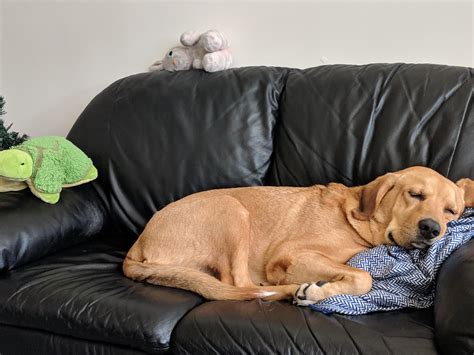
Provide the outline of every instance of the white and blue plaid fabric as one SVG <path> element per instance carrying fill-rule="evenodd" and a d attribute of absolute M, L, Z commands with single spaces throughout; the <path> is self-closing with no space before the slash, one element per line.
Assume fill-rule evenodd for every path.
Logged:
<path fill-rule="evenodd" d="M 426 250 L 413 249 L 409 250 L 396 246 L 381 245 L 359 253 L 349 260 L 347 264 L 365 270 L 373 276 L 373 284 L 370 292 L 361 296 L 341 295 L 331 297 L 310 306 L 314 310 L 326 313 L 338 313 L 350 315 L 357 315 L 380 311 L 389 311 L 408 307 L 413 308 L 426 308 L 432 306 L 435 294 L 436 278 L 440 266 L 454 250 L 474 237 L 474 209 L 470 208 L 465 210 L 460 219 L 450 222 L 445 236 Z"/>

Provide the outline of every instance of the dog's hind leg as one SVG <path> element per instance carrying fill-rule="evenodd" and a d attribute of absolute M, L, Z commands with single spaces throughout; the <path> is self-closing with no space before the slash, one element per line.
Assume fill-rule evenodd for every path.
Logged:
<path fill-rule="evenodd" d="M 239 232 L 232 240 L 235 244 L 233 247 L 233 253 L 230 258 L 231 264 L 231 273 L 233 280 L 233 284 L 238 287 L 253 287 L 257 286 L 251 279 L 249 271 L 249 259 L 250 237 L 250 222 L 247 215 L 240 225 L 241 227 Z"/>
<path fill-rule="evenodd" d="M 238 287 L 226 284 L 206 273 L 192 268 L 174 265 L 164 265 L 153 263 L 138 262 L 126 257 L 123 264 L 123 270 L 125 275 L 130 278 L 137 281 L 144 281 L 151 284 L 179 288 L 197 293 L 210 300 L 246 300 L 259 299 L 277 300 L 286 299 L 293 295 L 299 285 L 272 286 L 264 287 Z"/>
<path fill-rule="evenodd" d="M 269 290 L 257 286 L 253 283 L 249 274 L 249 256 L 250 222 L 248 210 L 236 199 L 229 196 L 219 196 L 217 197 L 191 198 L 166 207 L 154 216 L 129 252 L 124 262 L 123 269 L 126 276 L 138 281 L 144 281 L 154 284 L 185 289 L 198 293 L 209 299 L 218 300 L 243 300 L 270 297 L 288 297 L 288 286 Z"/>

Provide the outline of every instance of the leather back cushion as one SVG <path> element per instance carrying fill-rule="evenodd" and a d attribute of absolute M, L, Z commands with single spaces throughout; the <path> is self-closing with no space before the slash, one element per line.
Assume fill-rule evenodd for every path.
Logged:
<path fill-rule="evenodd" d="M 153 213 L 169 203 L 194 192 L 215 188 L 266 184 L 307 186 L 316 183 L 342 182 L 348 185 L 364 184 L 385 173 L 413 165 L 428 165 L 454 180 L 464 176 L 474 178 L 474 116 L 472 109 L 473 69 L 434 65 L 374 64 L 363 66 L 342 65 L 322 66 L 305 70 L 273 68 L 243 68 L 210 74 L 200 71 L 142 73 L 119 80 L 96 97 L 81 115 L 68 136 L 93 159 L 99 170 L 99 178 L 93 185 L 101 195 L 118 227 L 135 235 L 140 232 Z"/>
<path fill-rule="evenodd" d="M 273 150 L 273 134 L 280 96 L 287 71 L 273 68 L 245 68 L 210 74 L 202 71 L 168 72 L 158 72 L 138 74 L 118 81 L 105 90 L 94 99 L 81 115 L 67 137 L 84 150 L 93 160 L 99 171 L 99 178 L 95 185 L 109 209 L 118 227 L 136 235 L 140 232 L 153 213 L 171 202 L 194 192 L 215 188 L 254 185 L 262 185 L 268 171 Z"/>
<path fill-rule="evenodd" d="M 290 71 L 280 106 L 281 115 L 276 128 L 274 160 L 268 178 L 269 184 L 306 186 L 316 183 L 342 182 L 348 185 L 365 184 L 381 174 L 414 165 L 426 165 L 455 180 L 461 177 L 474 177 L 474 115 L 472 108 L 473 69 L 435 65 L 376 64 L 363 66 L 342 65 L 324 66 L 303 70 Z"/>

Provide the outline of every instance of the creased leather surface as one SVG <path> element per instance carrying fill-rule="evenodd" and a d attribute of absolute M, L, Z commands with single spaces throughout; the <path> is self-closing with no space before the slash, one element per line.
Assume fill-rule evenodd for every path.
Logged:
<path fill-rule="evenodd" d="M 76 355 L 92 354 L 97 355 L 134 355 L 145 354 L 144 352 L 129 348 L 116 346 L 109 344 L 84 340 L 31 329 L 0 325 L 0 351 L 2 355 Z"/>
<path fill-rule="evenodd" d="M 415 311 L 399 311 L 360 316 L 343 316 L 337 315 L 329 316 L 315 312 L 307 308 L 297 307 L 288 303 L 255 301 L 247 302 L 208 302 L 192 310 L 177 326 L 173 335 L 172 345 L 175 352 L 181 354 L 379 354 L 437 354 L 433 338 L 432 313 L 431 309 Z"/>
<path fill-rule="evenodd" d="M 474 177 L 474 157 L 472 153 L 474 138 L 474 114 L 472 107 L 473 69 L 468 68 L 432 65 L 386 64 L 373 64 L 362 66 L 340 65 L 322 66 L 304 70 L 294 70 L 290 72 L 284 94 L 280 103 L 280 119 L 276 127 L 274 159 L 269 176 L 269 184 L 305 186 L 318 183 L 340 182 L 350 186 L 364 184 L 389 171 L 395 171 L 413 165 L 421 165 L 430 167 L 454 180 L 463 177 Z"/>
<path fill-rule="evenodd" d="M 471 241 L 454 252 L 450 257 L 443 265 L 439 272 L 436 294 L 434 311 L 436 328 L 436 336 L 437 342 L 441 350 L 446 354 L 460 354 L 472 355 L 474 351 L 474 240 Z"/>
<path fill-rule="evenodd" d="M 189 310 L 202 302 L 201 298 L 195 294 L 181 290 L 155 286 L 136 282 L 124 277 L 121 270 L 122 261 L 130 245 L 125 242 L 94 240 L 46 257 L 35 263 L 8 272 L 0 273 L 0 324 L 36 329 L 96 342 L 110 343 L 155 353 L 168 351 L 170 335 L 177 321 Z"/>
<path fill-rule="evenodd" d="M 202 71 L 189 71 L 170 73 L 166 71 L 138 74 L 115 83 L 96 98 L 80 117 L 70 132 L 68 137 L 92 158 L 101 172 L 100 183 L 106 187 L 106 197 L 112 213 L 120 224 L 136 235 L 141 231 L 154 212 L 171 202 L 194 192 L 222 187 L 261 185 L 268 169 L 273 148 L 272 134 L 275 123 L 279 96 L 283 86 L 286 70 L 263 68 L 244 68 L 209 74 Z"/>
<path fill-rule="evenodd" d="M 100 231 L 106 223 L 106 213 L 91 186 L 85 185 L 64 190 L 58 203 L 54 205 L 47 204 L 32 195 L 30 191 L 25 190 L 18 192 L 0 193 L 0 272 L 19 266 L 37 259 L 56 251 L 88 240 Z"/>

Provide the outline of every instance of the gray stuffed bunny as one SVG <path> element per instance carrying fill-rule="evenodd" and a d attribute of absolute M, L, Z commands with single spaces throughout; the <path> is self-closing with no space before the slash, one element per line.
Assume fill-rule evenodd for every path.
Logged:
<path fill-rule="evenodd" d="M 183 46 L 171 48 L 166 55 L 163 60 L 159 60 L 151 65 L 150 70 L 161 70 L 174 71 L 194 69 L 203 69 L 208 72 L 213 72 L 228 69 L 232 63 L 232 56 L 228 46 L 227 39 L 218 30 L 211 30 L 201 34 L 194 31 L 187 31 L 182 34 L 180 40 Z"/>

